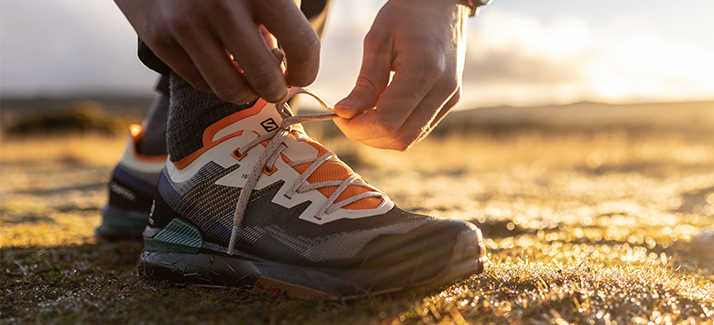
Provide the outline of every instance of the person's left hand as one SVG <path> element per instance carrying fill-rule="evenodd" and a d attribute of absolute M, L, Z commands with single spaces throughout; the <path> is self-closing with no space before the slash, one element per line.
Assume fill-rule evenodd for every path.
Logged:
<path fill-rule="evenodd" d="M 342 118 L 334 119 L 337 125 L 348 138 L 378 148 L 405 150 L 425 137 L 460 99 L 460 88 L 465 56 L 465 32 L 468 9 L 464 6 L 458 5 L 456 0 L 390 0 L 380 11 L 365 39 L 362 66 L 355 86 L 349 95 L 335 105 L 335 112 Z M 394 72 L 390 83 L 390 73 Z"/>

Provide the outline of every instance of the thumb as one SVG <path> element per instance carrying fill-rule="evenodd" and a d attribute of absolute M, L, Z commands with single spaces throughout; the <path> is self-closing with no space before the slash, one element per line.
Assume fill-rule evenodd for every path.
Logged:
<path fill-rule="evenodd" d="M 335 112 L 340 117 L 349 119 L 376 107 L 376 105 L 382 93 L 388 84 L 391 68 L 392 59 L 391 50 L 388 45 L 372 44 L 366 42 L 361 69 L 355 85 L 349 95 L 335 104 Z"/>

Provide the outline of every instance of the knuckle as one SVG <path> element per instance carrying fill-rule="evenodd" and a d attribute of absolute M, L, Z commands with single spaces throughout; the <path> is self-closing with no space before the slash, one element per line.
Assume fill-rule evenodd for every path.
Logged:
<path fill-rule="evenodd" d="M 310 85 L 316 79 L 318 71 L 321 45 L 320 41 L 311 29 L 310 32 L 300 39 L 306 39 L 306 41 L 301 43 L 299 48 L 292 52 L 290 57 L 288 59 L 288 64 L 287 68 L 291 83 L 296 86 L 304 87 Z M 298 62 L 301 66 L 299 73 L 289 73 L 292 72 L 290 64 L 292 62 Z"/>
<path fill-rule="evenodd" d="M 215 16 L 222 15 L 231 11 L 231 7 L 230 7 L 228 2 L 224 1 L 216 0 L 202 0 L 204 1 L 199 1 L 196 5 L 204 12 L 209 15 Z"/>
<path fill-rule="evenodd" d="M 390 137 L 396 134 L 398 130 L 400 125 L 400 121 L 396 117 L 392 116 L 386 116 L 379 120 L 374 123 L 372 129 L 372 133 L 374 138 L 386 137 Z"/>
<path fill-rule="evenodd" d="M 222 87 L 224 88 L 218 88 L 213 90 L 214 94 L 222 100 L 227 102 L 236 103 L 245 103 L 250 101 L 256 96 L 250 91 L 246 91 L 242 89 L 234 87 L 232 88 L 228 88 Z"/>
<path fill-rule="evenodd" d="M 455 78 L 450 78 L 441 83 L 445 92 L 456 95 L 458 91 L 459 87 L 459 83 L 457 79 Z"/>
<path fill-rule="evenodd" d="M 373 25 L 372 27 L 365 36 L 364 41 L 365 44 L 369 44 L 371 43 L 373 44 L 380 43 L 388 39 L 388 29 L 383 28 L 379 28 L 379 26 Z"/>
<path fill-rule="evenodd" d="M 456 105 L 460 100 L 462 96 L 462 94 L 460 88 L 456 90 L 453 95 L 450 99 L 449 101 L 452 105 Z"/>
<path fill-rule="evenodd" d="M 297 60 L 314 62 L 314 61 L 318 60 L 321 47 L 321 44 L 319 39 L 313 30 L 310 30 L 299 37 L 302 40 L 299 47 L 293 55 Z"/>
<path fill-rule="evenodd" d="M 388 43 L 389 37 L 383 30 L 379 29 L 372 28 L 364 37 L 363 45 L 365 52 L 370 52 Z"/>
<path fill-rule="evenodd" d="M 454 79 L 447 79 L 442 81 L 437 82 L 436 86 L 433 89 L 435 95 L 441 97 L 445 100 L 451 100 L 455 96 L 460 99 L 459 85 L 458 81 Z"/>
<path fill-rule="evenodd" d="M 436 78 L 440 77 L 443 73 L 445 69 L 445 65 L 443 60 L 436 59 L 432 57 L 431 59 L 427 59 L 422 63 L 421 68 L 423 75 L 427 78 Z"/>
<path fill-rule="evenodd" d="M 418 140 L 418 136 L 406 135 L 401 135 L 403 136 L 395 137 L 393 140 L 392 144 L 392 148 L 399 151 L 405 151 L 414 145 Z"/>
<path fill-rule="evenodd" d="M 207 92 L 211 92 L 212 90 L 206 81 L 200 77 L 191 77 L 186 79 L 187 82 L 194 88 L 200 91 Z"/>
<path fill-rule="evenodd" d="M 195 23 L 191 17 L 193 17 L 192 15 L 188 15 L 173 11 L 164 17 L 166 23 L 174 34 L 179 35 L 190 33 L 196 28 Z"/>
<path fill-rule="evenodd" d="M 269 71 L 260 72 L 250 76 L 246 76 L 253 89 L 262 97 L 269 102 L 276 102 L 282 100 L 287 89 L 287 86 L 283 79 L 283 74 L 277 75 Z"/>
<path fill-rule="evenodd" d="M 368 78 L 363 76 L 359 76 L 354 86 L 362 88 L 370 92 L 374 92 L 378 89 L 377 84 L 372 80 Z"/>
<path fill-rule="evenodd" d="M 140 37 L 145 43 L 151 47 L 153 51 L 160 50 L 166 48 L 175 46 L 173 39 L 169 30 L 168 30 L 162 26 L 152 26 L 152 28 L 148 28 L 142 31 Z"/>
<path fill-rule="evenodd" d="M 431 96 L 437 97 L 442 100 L 446 102 L 458 101 L 461 97 L 460 88 L 460 83 L 458 79 L 459 78 L 446 76 L 439 79 L 434 85 L 430 91 Z"/>

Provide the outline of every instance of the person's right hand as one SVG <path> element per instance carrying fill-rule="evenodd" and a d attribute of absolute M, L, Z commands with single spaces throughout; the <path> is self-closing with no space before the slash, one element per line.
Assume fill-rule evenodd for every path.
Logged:
<path fill-rule="evenodd" d="M 197 89 L 214 93 L 223 100 L 239 104 L 251 101 L 259 96 L 270 102 L 277 102 L 286 97 L 288 86 L 308 86 L 316 77 L 319 65 L 320 40 L 306 18 L 292 0 L 115 0 L 139 36 L 158 57 L 179 75 Z M 270 49 L 259 29 L 261 24 L 279 41 L 288 64 L 284 75 L 279 61 Z"/>

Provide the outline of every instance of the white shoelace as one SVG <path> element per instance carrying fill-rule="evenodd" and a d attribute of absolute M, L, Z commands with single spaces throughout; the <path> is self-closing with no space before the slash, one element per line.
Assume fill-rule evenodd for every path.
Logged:
<path fill-rule="evenodd" d="M 274 172 L 274 165 L 281 153 L 287 146 L 284 142 L 287 137 L 294 133 L 293 125 L 309 122 L 333 119 L 339 117 L 334 112 L 299 115 L 294 115 L 287 103 L 289 99 L 298 94 L 303 93 L 312 96 L 324 107 L 332 111 L 335 109 L 324 102 L 317 94 L 306 88 L 293 88 L 287 97 L 275 106 L 283 119 L 279 128 L 255 139 L 245 146 L 237 149 L 237 156 L 241 157 L 254 147 L 267 140 L 272 138 L 259 158 L 240 193 L 234 215 L 232 232 L 227 252 L 228 256 L 233 254 L 239 227 L 241 226 L 250 196 L 259 178 L 263 172 L 267 174 Z M 326 181 L 317 183 L 311 183 L 307 182 L 308 177 L 327 161 L 342 163 L 333 152 L 329 151 L 318 158 L 291 162 L 287 165 L 293 167 L 308 163 L 312 163 L 292 185 L 284 195 L 290 200 L 295 193 L 301 193 L 326 187 L 337 186 L 337 188 L 313 217 L 319 220 L 322 215 L 331 213 L 349 204 L 368 197 L 379 197 L 387 200 L 386 194 L 373 186 L 360 180 L 360 176 L 355 173 L 343 180 Z M 371 190 L 336 202 L 334 201 L 351 185 L 361 186 Z M 298 141 L 310 140 L 301 130 L 294 134 Z"/>

